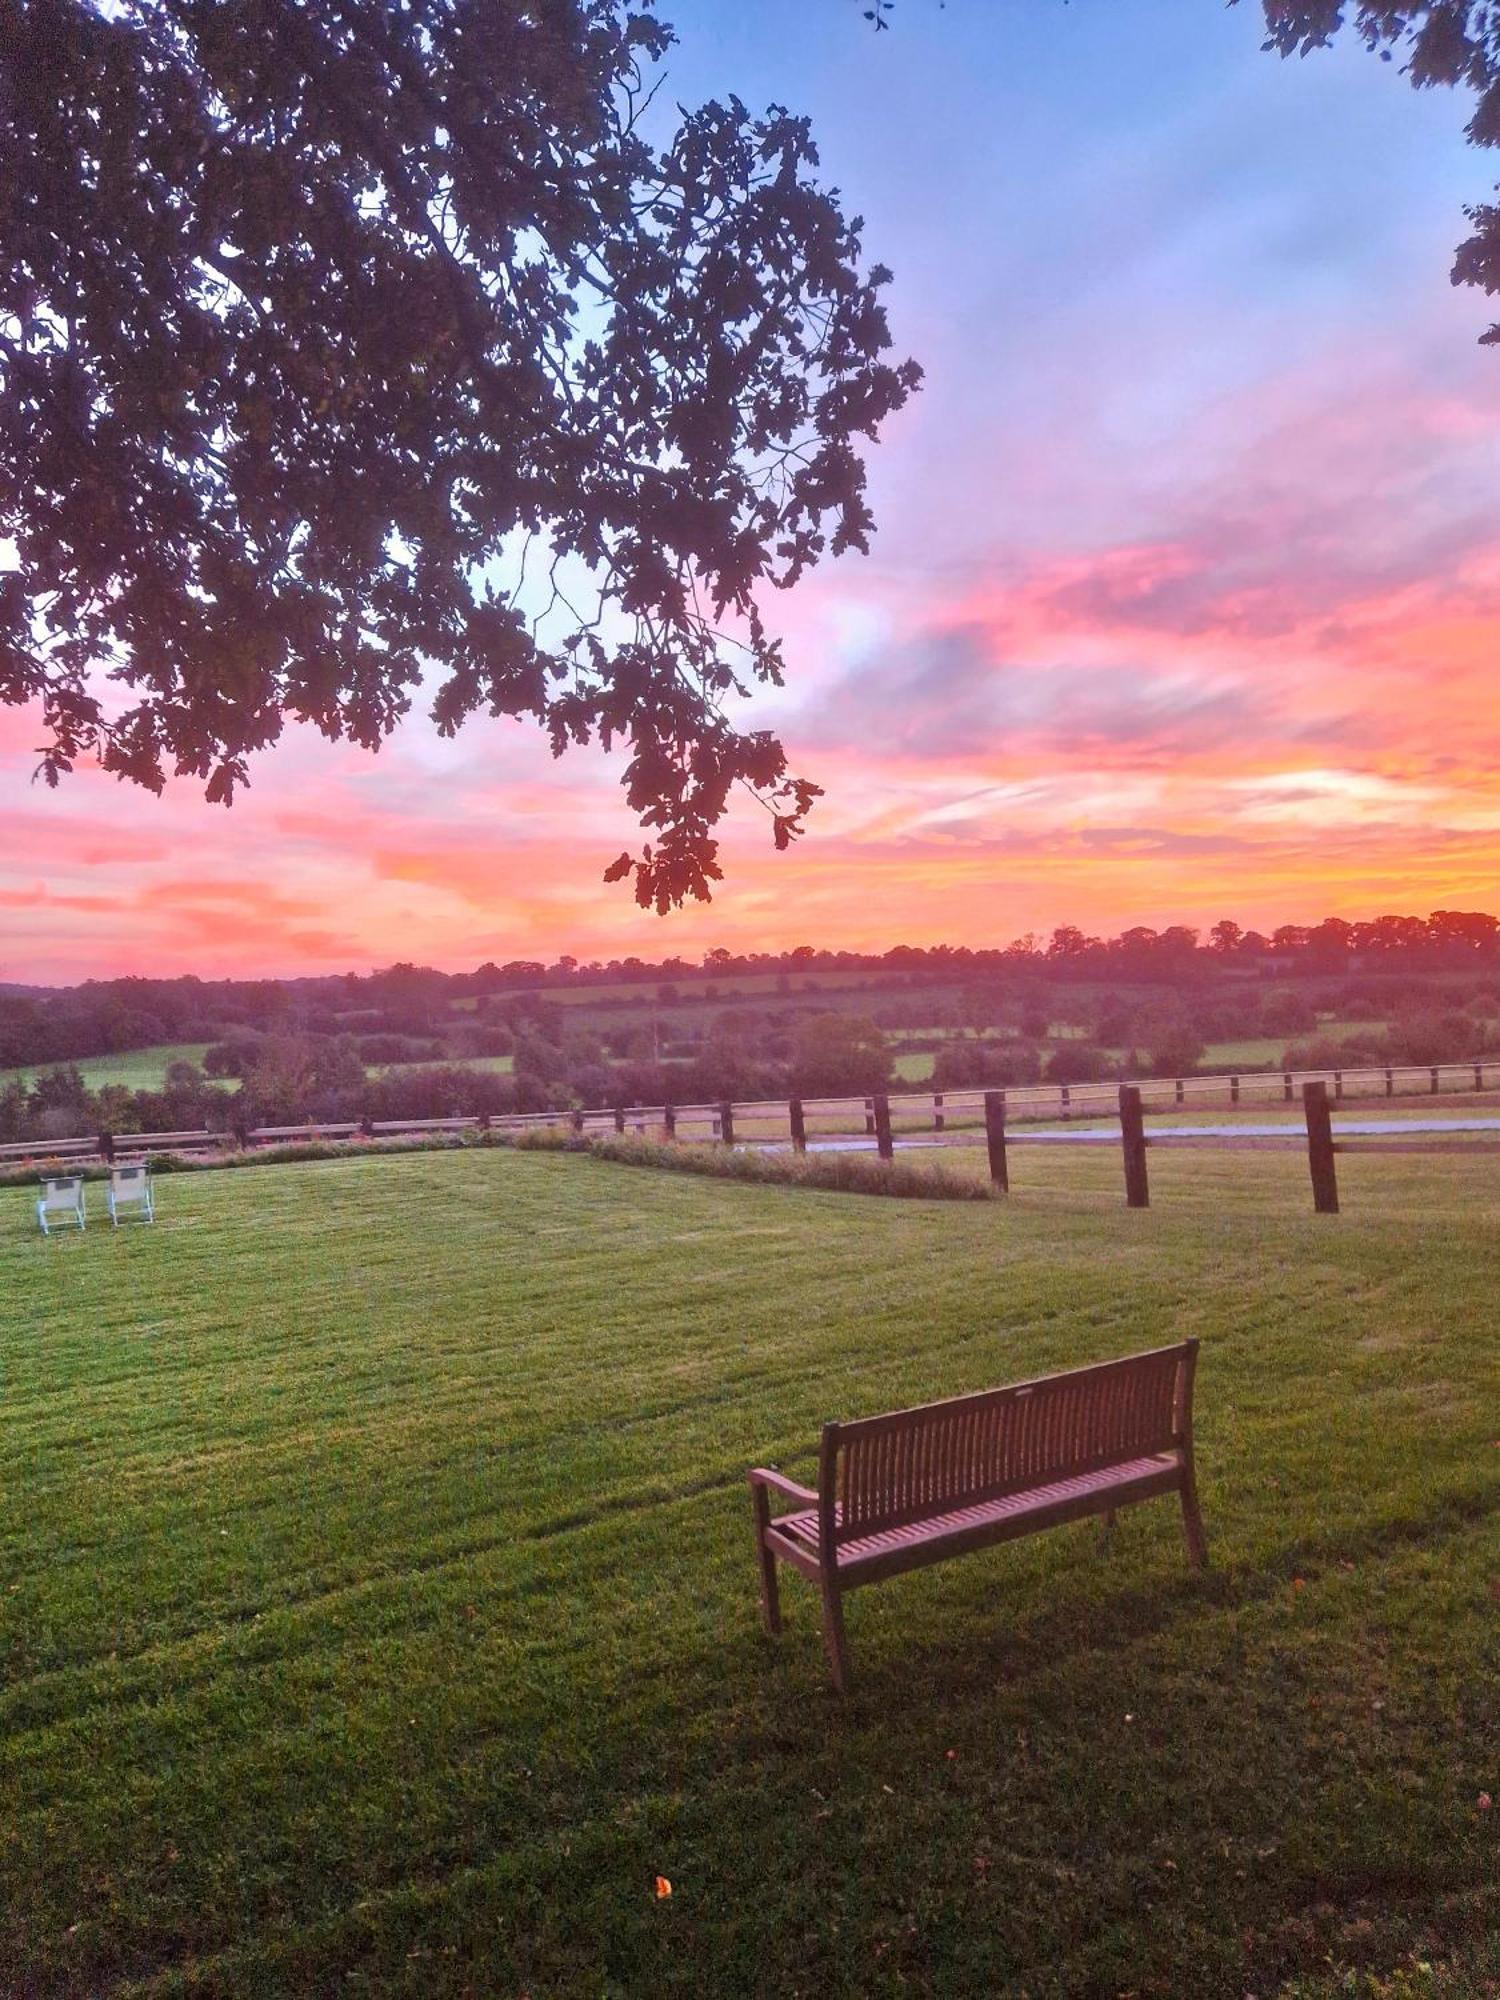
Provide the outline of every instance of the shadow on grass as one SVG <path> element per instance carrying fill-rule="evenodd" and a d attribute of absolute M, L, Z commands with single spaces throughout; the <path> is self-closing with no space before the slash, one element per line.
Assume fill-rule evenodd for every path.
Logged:
<path fill-rule="evenodd" d="M 1059 1572 L 1056 1598 L 1048 1612 L 1019 1624 L 997 1624 L 995 1641 L 980 1653 L 939 1640 L 915 1638 L 910 1649 L 880 1658 L 867 1648 L 862 1662 L 858 1608 L 846 1613 L 854 1658 L 851 1695 L 843 1703 L 828 1685 L 828 1700 L 859 1722 L 888 1716 L 893 1701 L 910 1706 L 912 1672 L 921 1671 L 923 1707 L 972 1698 L 976 1672 L 1020 1681 L 1110 1648 L 1123 1648 L 1163 1635 L 1180 1619 L 1211 1611 L 1239 1610 L 1270 1603 L 1297 1581 L 1311 1582 L 1341 1567 L 1439 1543 L 1500 1513 L 1499 1485 L 1486 1491 L 1449 1493 L 1427 1510 L 1296 1538 L 1253 1567 L 1237 1562 L 1223 1568 L 1211 1565 L 1206 1571 L 1163 1571 L 1157 1580 L 1101 1596 L 1068 1587 L 1067 1572 Z M 745 1668 L 753 1671 L 757 1658 L 763 1671 L 800 1671 L 807 1661 L 796 1635 L 805 1626 L 823 1668 L 819 1604 L 815 1589 L 783 1570 L 783 1612 L 787 1628 L 779 1642 L 761 1633 L 747 1560 L 746 1619 L 757 1618 L 756 1643 L 739 1647 Z M 967 1611 L 959 1616 L 968 1634 L 976 1621 Z M 851 1593 L 856 1607 L 868 1593 Z"/>

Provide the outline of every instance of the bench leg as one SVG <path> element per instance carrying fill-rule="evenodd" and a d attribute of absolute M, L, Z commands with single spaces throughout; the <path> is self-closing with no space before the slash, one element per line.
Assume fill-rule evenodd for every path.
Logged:
<path fill-rule="evenodd" d="M 821 1582 L 824 1638 L 831 1674 L 835 1688 L 841 1695 L 848 1691 L 849 1665 L 841 1595 L 837 1582 L 825 1573 Z"/>
<path fill-rule="evenodd" d="M 1190 1467 L 1186 1470 L 1181 1491 L 1184 1531 L 1190 1563 L 1195 1567 L 1200 1568 L 1207 1566 L 1207 1546 L 1193 1473 Z"/>
<path fill-rule="evenodd" d="M 782 1626 L 776 1559 L 765 1538 L 770 1521 L 768 1494 L 762 1485 L 752 1488 L 755 1523 L 756 1546 L 759 1569 L 762 1613 L 766 1631 L 773 1637 L 780 1634 Z"/>

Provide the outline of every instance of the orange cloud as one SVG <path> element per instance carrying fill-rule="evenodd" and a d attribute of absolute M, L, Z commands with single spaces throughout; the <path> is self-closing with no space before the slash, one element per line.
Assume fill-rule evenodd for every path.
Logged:
<path fill-rule="evenodd" d="M 1117 522 L 1093 503 L 1099 466 L 1077 445 L 1080 518 L 936 546 L 912 496 L 906 537 L 862 567 L 835 564 L 786 602 L 790 684 L 750 717 L 782 727 L 795 765 L 827 785 L 805 841 L 775 856 L 760 811 L 747 805 L 725 834 L 726 885 L 714 904 L 658 920 L 600 881 L 605 860 L 638 837 L 613 787 L 622 760 L 590 750 L 553 763 L 537 731 L 477 721 L 448 743 L 414 720 L 378 758 L 294 729 L 232 812 L 208 808 L 188 784 L 155 799 L 84 769 L 55 793 L 26 782 L 35 717 L 5 718 L 0 806 L 0 978 L 190 969 L 206 975 L 341 969 L 410 958 L 463 967 L 489 957 L 696 953 L 713 946 L 1005 940 L 1067 919 L 1096 930 L 1233 916 L 1261 926 L 1312 914 L 1496 903 L 1500 878 L 1500 707 L 1491 688 L 1500 647 L 1500 541 L 1491 528 L 1500 420 L 1486 391 L 1425 386 L 1383 362 L 1358 380 L 1341 357 L 1210 407 L 1158 466 L 1118 469 Z M 979 435 L 974 492 L 996 478 Z M 1039 464 L 1007 463 L 1006 476 L 1040 478 Z"/>

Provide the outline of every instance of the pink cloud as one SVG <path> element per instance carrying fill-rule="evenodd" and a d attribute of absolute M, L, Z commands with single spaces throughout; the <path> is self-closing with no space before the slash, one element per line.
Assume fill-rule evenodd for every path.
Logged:
<path fill-rule="evenodd" d="M 600 882 L 604 862 L 638 835 L 614 788 L 620 760 L 589 752 L 553 763 L 536 731 L 481 721 L 447 744 L 415 720 L 377 757 L 293 729 L 230 813 L 208 808 L 188 783 L 156 799 L 83 769 L 55 793 L 28 783 L 35 717 L 0 715 L 0 752 L 11 772 L 0 800 L 2 977 L 190 969 L 207 975 L 356 967 L 407 956 L 455 966 L 520 955 L 698 952 L 714 944 L 991 940 L 1057 922 L 1278 921 L 1293 910 L 1490 900 L 1500 865 L 1500 714 L 1491 691 L 1500 633 L 1500 539 L 1491 530 L 1499 419 L 1487 390 L 1437 386 L 1381 361 L 1361 376 L 1336 357 L 1210 405 L 1151 462 L 1119 471 L 1107 521 L 1084 437 L 1053 440 L 1086 504 L 1027 538 L 971 500 L 967 541 L 909 528 L 868 564 L 838 563 L 784 603 L 791 686 L 750 718 L 780 723 L 796 766 L 828 785 L 805 842 L 776 857 L 759 810 L 747 805 L 726 833 L 727 886 L 714 905 L 658 921 Z M 981 433 L 975 487 L 1062 474 L 1057 465 L 995 464 Z"/>

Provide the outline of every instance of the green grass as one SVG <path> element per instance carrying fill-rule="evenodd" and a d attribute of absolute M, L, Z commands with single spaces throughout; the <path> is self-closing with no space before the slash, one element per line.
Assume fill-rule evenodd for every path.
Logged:
<path fill-rule="evenodd" d="M 1304 1161 L 1265 1154 L 1155 1154 L 1152 1210 L 1124 1211 L 1115 1154 L 1029 1150 L 1010 1203 L 882 1202 L 630 1170 L 590 1158 L 481 1149 L 171 1177 L 156 1228 L 41 1242 L 21 1193 L 0 1194 L 6 1424 L 0 1432 L 0 1992 L 25 1996 L 845 1995 L 1188 1996 L 1481 1993 L 1497 1973 L 1496 1820 L 1477 1795 L 1500 1795 L 1500 1427 L 1493 1302 L 1500 1291 L 1500 1188 L 1489 1162 L 1342 1160 L 1343 1217 L 1309 1214 Z M 1199 1466 L 1214 1569 L 1190 1574 L 1167 1504 L 1123 1516 L 1109 1558 L 1080 1526 L 889 1583 L 850 1602 L 855 1691 L 842 1703 L 827 1690 L 811 1593 L 790 1578 L 785 1639 L 766 1641 L 755 1614 L 744 1468 L 767 1458 L 807 1475 L 818 1424 L 1191 1334 L 1200 1335 Z"/>
<path fill-rule="evenodd" d="M 1384 1034 L 1384 1024 L 1379 1022 L 1333 1019 L 1320 1020 L 1314 1031 L 1275 1037 L 1251 1037 L 1208 1044 L 1198 1066 L 1205 1070 L 1231 1068 L 1236 1065 L 1260 1068 L 1279 1068 L 1287 1046 L 1310 1041 L 1330 1039 L 1338 1040 L 1355 1035 L 1371 1037 Z"/>
<path fill-rule="evenodd" d="M 132 1090 L 161 1090 L 168 1064 L 180 1060 L 200 1065 L 210 1043 L 161 1045 L 113 1054 L 78 1059 L 76 1065 L 88 1089 L 97 1090 L 107 1085 L 123 1085 Z M 0 1072 L 0 1088 L 17 1078 L 29 1088 L 44 1071 L 72 1066 L 65 1062 Z"/>
<path fill-rule="evenodd" d="M 1257 1068 L 1273 1068 L 1278 1066 L 1288 1042 L 1296 1038 L 1253 1037 L 1209 1043 L 1205 1048 L 1198 1066 L 1205 1071 L 1228 1070 L 1240 1065 Z"/>
<path fill-rule="evenodd" d="M 506 1075 L 513 1073 L 514 1059 L 511 1054 L 494 1056 L 464 1057 L 439 1055 L 414 1062 L 368 1066 L 370 1075 L 389 1077 L 420 1070 L 428 1070 L 436 1067 L 473 1070 Z"/>

